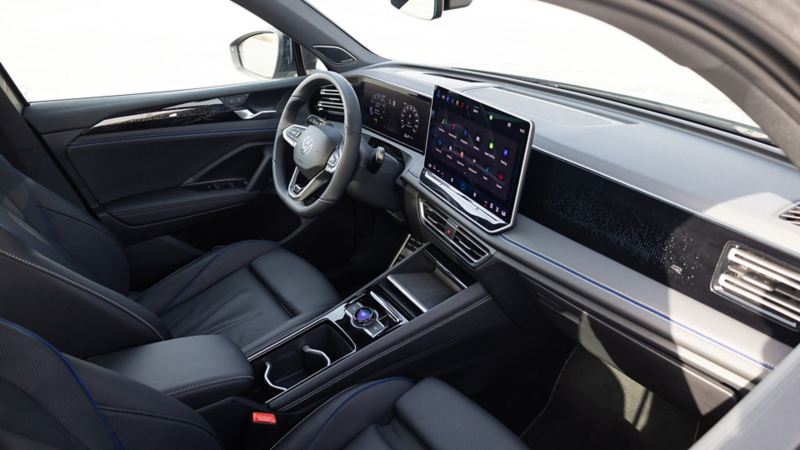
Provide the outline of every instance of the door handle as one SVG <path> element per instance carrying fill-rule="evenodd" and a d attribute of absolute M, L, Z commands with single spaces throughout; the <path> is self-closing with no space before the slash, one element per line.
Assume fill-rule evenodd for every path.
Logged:
<path fill-rule="evenodd" d="M 235 110 L 234 112 L 240 119 L 245 120 L 250 120 L 266 115 L 271 115 L 276 113 L 277 111 L 273 109 L 267 110 L 252 111 L 252 110 L 246 108 L 244 109 Z"/>

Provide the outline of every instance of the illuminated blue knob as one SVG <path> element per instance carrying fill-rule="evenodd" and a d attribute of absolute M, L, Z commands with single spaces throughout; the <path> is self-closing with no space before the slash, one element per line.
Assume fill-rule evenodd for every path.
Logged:
<path fill-rule="evenodd" d="M 362 307 L 355 311 L 354 317 L 354 321 L 356 325 L 364 327 L 370 325 L 375 320 L 377 315 L 375 311 L 371 308 L 367 307 Z"/>

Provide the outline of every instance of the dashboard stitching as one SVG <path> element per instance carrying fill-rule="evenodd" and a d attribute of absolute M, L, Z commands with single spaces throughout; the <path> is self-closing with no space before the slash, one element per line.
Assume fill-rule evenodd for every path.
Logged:
<path fill-rule="evenodd" d="M 550 264 L 560 268 L 581 279 L 649 313 L 654 316 L 666 321 L 670 322 L 691 333 L 709 342 L 749 361 L 757 364 L 761 367 L 769 371 L 773 370 L 775 366 L 770 362 L 753 357 L 718 340 L 692 328 L 687 325 L 675 320 L 667 314 L 654 307 L 645 304 L 595 280 L 557 261 L 507 237 L 501 234 L 502 239 L 519 248 L 537 257 Z"/>

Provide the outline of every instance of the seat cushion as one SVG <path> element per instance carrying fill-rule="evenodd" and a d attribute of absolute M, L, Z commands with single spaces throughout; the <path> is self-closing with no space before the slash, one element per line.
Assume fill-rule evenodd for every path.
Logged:
<path fill-rule="evenodd" d="M 405 378 L 391 378 L 375 381 L 346 390 L 321 406 L 302 421 L 276 445 L 275 449 L 346 449 L 350 450 L 451 449 L 467 450 L 472 449 L 526 449 L 525 445 L 505 426 L 466 397 L 448 385 L 436 379 L 429 378 L 416 384 Z"/>
<path fill-rule="evenodd" d="M 258 350 L 273 336 L 307 320 L 333 306 L 340 300 L 336 291 L 318 270 L 302 259 L 271 241 L 243 241 L 211 252 L 172 274 L 143 293 L 137 300 L 158 315 L 176 337 L 203 334 L 219 334 L 227 337 L 235 343 L 248 355 Z"/>

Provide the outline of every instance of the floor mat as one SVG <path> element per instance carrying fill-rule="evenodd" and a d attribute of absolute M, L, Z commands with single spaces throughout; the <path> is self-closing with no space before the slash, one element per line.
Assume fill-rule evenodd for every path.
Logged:
<path fill-rule="evenodd" d="M 503 375 L 486 388 L 470 397 L 480 406 L 502 422 L 516 434 L 521 434 L 542 409 L 547 402 L 556 379 L 575 345 L 572 341 L 560 335 L 553 335 L 546 349 L 537 349 L 523 352 L 527 354 L 536 354 L 535 359 L 517 361 L 517 364 L 508 367 Z"/>
<path fill-rule="evenodd" d="M 561 372 L 545 407 L 524 432 L 521 436 L 526 445 L 535 450 L 546 449 L 686 449 L 694 443 L 698 427 L 697 420 L 687 415 L 642 386 L 579 347 L 569 357 Z"/>

